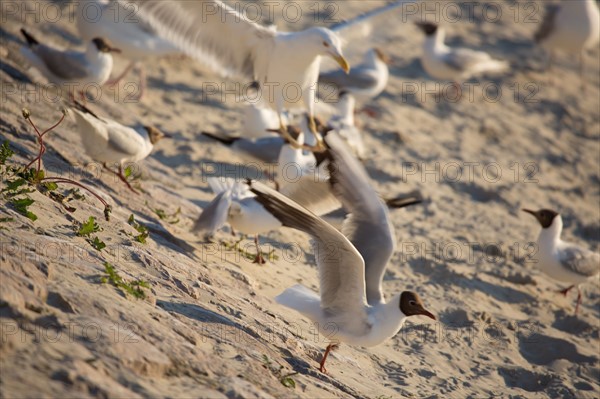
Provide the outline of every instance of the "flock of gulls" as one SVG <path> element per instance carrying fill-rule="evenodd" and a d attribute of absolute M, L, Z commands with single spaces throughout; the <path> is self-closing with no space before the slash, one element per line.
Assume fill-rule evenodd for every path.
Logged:
<path fill-rule="evenodd" d="M 207 179 L 216 197 L 205 208 L 192 229 L 200 235 L 209 236 L 228 223 L 234 231 L 255 235 L 258 263 L 264 263 L 257 235 L 286 226 L 311 235 L 320 281 L 320 295 L 300 284 L 286 289 L 275 301 L 302 314 L 322 328 L 335 322 L 337 331 L 331 339 L 319 367 L 324 373 L 326 356 L 340 343 L 365 346 L 378 345 L 398 333 L 407 317 L 420 315 L 435 319 L 416 292 L 404 291 L 386 300 L 382 287 L 383 275 L 397 244 L 387 205 L 375 189 L 361 161 L 367 156 L 360 130 L 355 124 L 355 113 L 372 110 L 356 108 L 382 93 L 389 77 L 388 57 L 378 48 L 368 50 L 361 64 L 351 68 L 343 53 L 343 33 L 382 14 L 392 14 L 408 1 L 397 1 L 331 27 L 313 27 L 297 32 L 284 32 L 254 22 L 219 0 L 169 1 L 121 0 L 118 7 L 135 6 L 137 23 L 113 20 L 114 11 L 91 23 L 82 10 L 91 3 L 100 9 L 116 6 L 104 0 L 80 0 L 76 11 L 78 31 L 87 48 L 83 51 L 61 49 L 37 39 L 35 33 L 21 29 L 26 42 L 21 50 L 31 64 L 51 83 L 113 84 L 134 68 L 140 72 L 141 86 L 145 87 L 144 61 L 169 54 L 186 54 L 226 77 L 252 83 L 252 90 L 262 91 L 261 102 L 244 107 L 244 126 L 239 134 L 202 133 L 224 145 L 243 158 L 279 165 L 271 184 L 214 177 Z M 85 103 L 85 93 L 73 93 L 73 114 L 87 154 L 96 161 L 119 166 L 116 172 L 132 191 L 121 165 L 143 160 L 165 134 L 153 126 L 130 127 L 97 115 L 75 99 L 76 95 Z M 536 211 L 523 210 L 533 215 L 543 227 L 538 237 L 540 268 L 553 278 L 571 285 L 561 293 L 598 277 L 600 255 L 584 248 L 561 241 L 562 219 L 556 211 L 544 209 Z M 414 21 L 425 35 L 421 59 L 424 69 L 432 78 L 458 84 L 469 78 L 491 73 L 500 74 L 509 68 L 508 61 L 495 59 L 483 51 L 446 46 L 444 27 L 425 21 Z M 600 33 L 598 8 L 593 0 L 576 0 L 550 6 L 534 39 L 552 53 L 557 50 L 580 54 L 597 44 Z M 323 123 L 317 117 L 317 83 L 335 86 L 339 101 L 330 108 L 330 119 Z M 339 230 L 320 217 L 342 206 L 348 215 Z M 109 81 L 113 67 L 113 54 L 127 58 L 130 64 L 118 78 Z M 339 70 L 321 72 L 321 58 L 329 57 L 339 65 Z M 286 96 L 283 87 L 297 84 L 302 94 L 293 100 Z M 298 175 L 294 181 L 285 178 L 285 165 L 293 164 Z M 420 201 L 408 198 L 400 201 L 399 207 Z M 270 85 L 274 88 L 268 93 L 261 89 Z M 576 312 L 582 299 L 579 291 Z"/>

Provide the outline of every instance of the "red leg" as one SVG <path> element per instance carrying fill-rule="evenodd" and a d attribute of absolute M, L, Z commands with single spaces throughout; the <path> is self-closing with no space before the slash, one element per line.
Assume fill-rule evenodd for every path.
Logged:
<path fill-rule="evenodd" d="M 325 367 L 325 363 L 327 358 L 329 354 L 332 350 L 337 349 L 338 345 L 336 344 L 329 344 L 326 349 L 322 359 L 320 363 L 320 367 L 319 369 L 321 373 L 327 374 L 327 371 Z"/>
<path fill-rule="evenodd" d="M 569 291 L 576 286 L 574 285 L 572 285 L 564 289 L 560 290 L 559 290 L 556 292 L 563 294 L 561 295 L 566 296 Z"/>
<path fill-rule="evenodd" d="M 261 251 L 258 240 L 258 235 L 255 235 L 254 242 L 256 247 L 257 253 L 257 254 L 253 263 L 261 264 L 261 265 L 266 263 Z"/>
<path fill-rule="evenodd" d="M 136 63 L 132 61 L 119 76 L 106 82 L 106 85 L 111 86 L 117 85 L 116 84 L 120 81 L 128 74 L 135 64 Z"/>

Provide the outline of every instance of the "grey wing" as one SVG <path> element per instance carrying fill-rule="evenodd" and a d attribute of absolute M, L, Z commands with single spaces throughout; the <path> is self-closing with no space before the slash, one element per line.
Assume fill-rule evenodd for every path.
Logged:
<path fill-rule="evenodd" d="M 328 181 L 318 181 L 311 176 L 306 178 L 301 179 L 297 182 L 285 186 L 281 189 L 281 193 L 293 200 L 317 215 L 324 215 L 340 208 L 341 204 L 337 198 L 333 195 Z"/>
<path fill-rule="evenodd" d="M 534 40 L 538 43 L 544 40 L 550 36 L 554 29 L 556 17 L 559 10 L 560 10 L 560 6 L 555 4 L 551 4 L 546 6 L 546 11 L 542 22 L 537 30 L 534 35 Z"/>
<path fill-rule="evenodd" d="M 457 48 L 442 56 L 441 60 L 449 67 L 455 70 L 460 71 L 464 71 L 469 69 L 473 65 L 479 62 L 489 60 L 490 58 L 488 54 L 483 52 L 462 48 Z"/>
<path fill-rule="evenodd" d="M 249 184 L 251 191 L 255 193 L 257 201 L 285 226 L 304 231 L 313 237 L 313 247 L 319 271 L 320 279 L 321 307 L 336 313 L 344 313 L 355 318 L 357 325 L 366 325 L 368 320 L 365 308 L 365 292 L 364 263 L 360 254 L 347 238 L 332 226 L 314 214 L 280 193 L 259 182 L 253 181 Z"/>
<path fill-rule="evenodd" d="M 334 193 L 349 213 L 342 227 L 342 232 L 352 243 L 360 253 L 365 263 L 366 288 L 367 302 L 373 304 L 383 300 L 381 285 L 386 267 L 395 249 L 395 237 L 387 208 L 374 189 L 364 168 L 356 158 L 351 154 L 350 150 L 338 134 L 331 131 L 325 138 L 331 160 L 329 168 L 332 187 Z"/>
<path fill-rule="evenodd" d="M 265 163 L 274 163 L 278 162 L 279 154 L 284 143 L 284 139 L 280 137 L 266 137 L 261 139 L 251 140 L 241 138 L 235 141 L 232 146 L 235 151 Z"/>
<path fill-rule="evenodd" d="M 224 191 L 217 195 L 204 209 L 196 221 L 192 230 L 194 232 L 206 235 L 212 235 L 227 223 L 228 211 L 231 204 L 231 196 L 229 191 Z"/>
<path fill-rule="evenodd" d="M 373 69 L 365 67 L 358 67 L 351 70 L 350 75 L 341 70 L 337 70 L 320 74 L 319 77 L 319 83 L 332 84 L 340 88 L 368 89 L 376 85 L 378 81 L 377 78 L 376 73 Z"/>
<path fill-rule="evenodd" d="M 559 259 L 562 265 L 569 270 L 582 276 L 591 277 L 599 273 L 600 269 L 600 254 L 591 251 L 583 248 L 572 245 L 572 246 L 563 247 L 560 252 Z"/>
<path fill-rule="evenodd" d="M 71 80 L 82 79 L 88 75 L 88 71 L 86 67 L 87 62 L 83 53 L 71 51 L 61 51 L 41 44 L 34 47 L 32 50 L 44 63 L 49 71 L 56 76 L 65 80 Z"/>

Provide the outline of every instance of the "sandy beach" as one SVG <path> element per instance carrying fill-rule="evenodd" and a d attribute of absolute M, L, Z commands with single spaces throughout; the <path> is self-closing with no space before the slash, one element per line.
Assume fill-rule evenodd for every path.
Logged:
<path fill-rule="evenodd" d="M 342 345 L 328 360 L 328 375 L 317 369 L 327 343 L 306 318 L 276 303 L 273 298 L 286 288 L 299 282 L 319 292 L 318 273 L 307 234 L 286 228 L 261 236 L 262 250 L 272 255 L 266 265 L 252 264 L 253 238 L 233 237 L 227 227 L 207 243 L 190 231 L 197 217 L 214 196 L 206 180 L 207 176 L 257 177 L 256 169 L 225 147 L 200 135 L 201 130 L 236 135 L 242 128 L 241 83 L 223 78 L 189 58 L 178 55 L 147 61 L 148 88 L 141 101 L 133 100 L 139 78 L 133 73 L 115 87 L 91 91 L 88 106 L 100 115 L 128 124 L 153 124 L 173 137 L 157 143 L 151 156 L 132 167 L 142 194 L 137 195 L 85 154 L 71 114 L 47 136 L 43 165 L 46 175 L 69 177 L 90 187 L 113 206 L 109 221 L 105 220 L 101 203 L 82 189 L 83 199 L 70 197 L 74 213 L 38 190 L 20 195 L 35 200 L 28 208 L 38 220 L 22 215 L 4 192 L 0 195 L 0 396 L 7 398 L 96 397 L 325 398 L 596 398 L 600 393 L 600 288 L 597 280 L 582 287 L 584 302 L 575 316 L 575 291 L 564 297 L 554 292 L 565 287 L 540 271 L 534 257 L 540 225 L 520 208 L 557 210 L 564 220 L 563 239 L 600 251 L 600 51 L 586 52 L 585 92 L 581 86 L 577 57 L 559 54 L 551 71 L 545 71 L 545 53 L 531 40 L 543 16 L 543 2 L 493 1 L 469 6 L 465 3 L 425 2 L 377 19 L 367 37 L 349 38 L 344 49 L 351 65 L 375 45 L 392 57 L 387 89 L 367 105 L 379 111 L 377 117 L 356 115 L 367 149 L 365 166 L 378 192 L 387 197 L 419 190 L 424 203 L 391 212 L 398 247 L 384 277 L 384 290 L 389 296 L 407 289 L 416 291 L 439 321 L 413 316 L 394 339 L 372 349 Z M 7 141 L 14 153 L 6 165 L 25 166 L 39 151 L 35 132 L 21 112 L 26 107 L 40 130 L 57 123 L 69 98 L 55 94 L 20 54 L 22 27 L 53 44 L 82 49 L 73 18 L 74 8 L 64 1 L 36 1 L 2 3 L 0 50 L 1 107 L 0 144 Z M 451 83 L 431 80 L 419 61 L 424 36 L 412 21 L 435 16 L 447 29 L 447 44 L 484 50 L 511 63 L 508 73 L 463 82 L 459 98 L 453 97 Z M 231 2 L 250 14 L 258 10 L 280 30 L 296 31 L 316 24 L 326 26 L 386 3 L 381 1 L 307 2 Z M 108 262 L 129 288 L 143 280 L 144 298 L 136 298 L 106 273 Z M 87 237 L 77 232 L 93 216 L 99 228 Z M 130 215 L 150 233 L 145 241 L 130 220 Z M 60 183 L 55 192 L 66 195 L 74 187 Z M 115 71 L 121 72 L 127 61 L 115 56 Z M 106 245 L 99 251 L 90 244 L 95 237 Z M 4 166 L 1 188 L 9 188 Z M 330 218 L 340 224 L 342 212 Z M 329 59 L 323 69 L 336 68 Z"/>

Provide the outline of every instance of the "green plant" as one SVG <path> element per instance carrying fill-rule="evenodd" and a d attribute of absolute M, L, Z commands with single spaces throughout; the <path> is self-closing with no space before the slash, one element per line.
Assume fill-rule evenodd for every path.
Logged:
<path fill-rule="evenodd" d="M 132 213 L 128 219 L 128 224 L 134 228 L 140 234 L 134 237 L 135 240 L 140 243 L 145 244 L 146 240 L 149 236 L 149 232 L 147 228 L 142 224 L 136 221 L 134 216 Z"/>
<path fill-rule="evenodd" d="M 95 218 L 91 215 L 88 220 L 81 225 L 77 233 L 77 235 L 82 237 L 84 236 L 88 236 L 93 233 L 96 232 L 100 231 L 100 227 L 96 222 Z"/>
<path fill-rule="evenodd" d="M 92 239 L 94 240 L 90 239 L 87 240 L 93 248 L 97 250 L 98 251 L 100 251 L 106 247 L 106 244 L 96 236 Z"/>
<path fill-rule="evenodd" d="M 100 281 L 104 284 L 109 283 L 120 289 L 126 294 L 128 294 L 138 299 L 146 299 L 146 294 L 142 288 L 150 289 L 150 285 L 146 281 L 140 280 L 136 280 L 129 283 L 124 281 L 122 277 L 118 274 L 113 266 L 108 262 L 104 262 L 103 266 L 104 265 L 106 276 L 102 277 Z"/>
<path fill-rule="evenodd" d="M 167 214 L 163 209 L 157 208 L 153 208 L 149 205 L 147 201 L 146 200 L 145 204 L 149 209 L 159 217 L 159 219 L 163 220 L 170 224 L 176 224 L 181 220 L 177 217 L 181 213 L 181 209 L 179 206 L 175 212 L 171 214 Z"/>
<path fill-rule="evenodd" d="M 61 124 L 67 114 L 67 110 L 63 110 L 63 114 L 59 121 L 41 133 L 31 118 L 31 113 L 26 109 L 22 109 L 23 116 L 29 123 L 36 133 L 39 146 L 38 154 L 24 167 L 7 166 L 6 163 L 14 153 L 6 140 L 0 147 L 0 165 L 2 165 L 2 176 L 9 175 L 2 183 L 7 186 L 0 191 L 4 197 L 10 198 L 19 195 L 32 192 L 36 189 L 62 205 L 69 211 L 72 212 L 76 209 L 66 205 L 59 194 L 53 193 L 58 187 L 58 183 L 74 185 L 86 190 L 98 199 L 104 206 L 104 215 L 106 220 L 109 220 L 112 207 L 101 197 L 89 188 L 79 182 L 67 178 L 59 177 L 46 177 L 42 165 L 42 157 L 46 151 L 46 146 L 44 142 L 44 136 Z M 18 212 L 23 214 L 32 220 L 38 219 L 33 213 L 23 213 L 23 204 L 30 202 L 25 208 L 35 201 L 30 198 L 26 197 L 30 201 L 24 201 L 24 198 L 19 199 L 16 206 L 14 200 L 12 202 Z M 35 167 L 30 167 L 35 164 Z"/>

